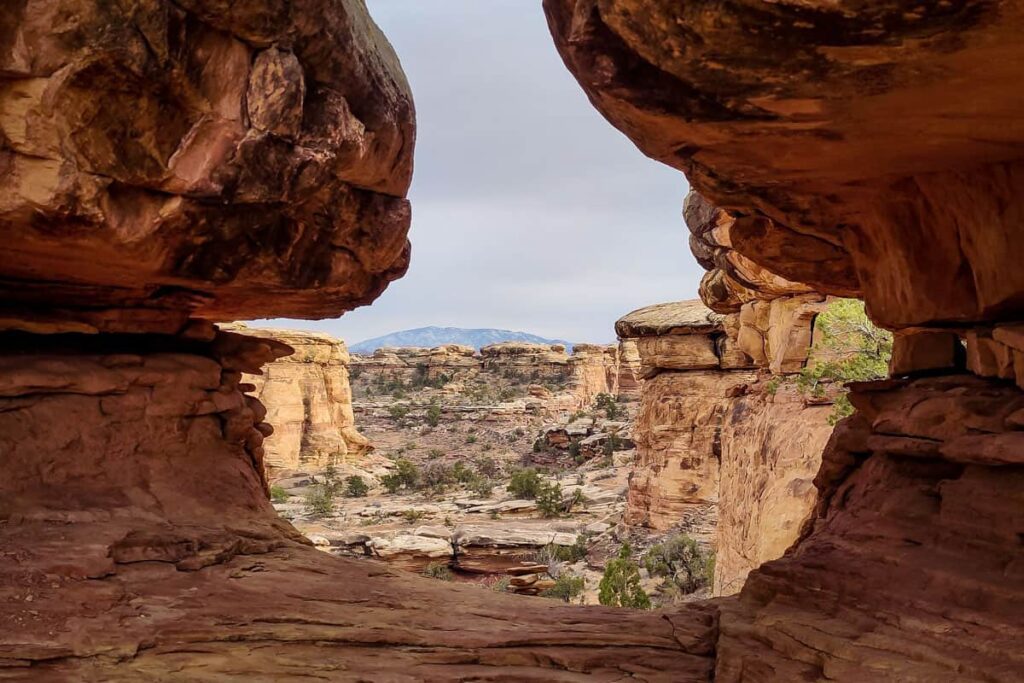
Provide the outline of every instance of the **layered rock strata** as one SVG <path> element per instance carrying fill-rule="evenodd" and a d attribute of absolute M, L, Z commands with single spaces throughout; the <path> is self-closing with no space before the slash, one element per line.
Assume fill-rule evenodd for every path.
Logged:
<path fill-rule="evenodd" d="M 368 387 L 379 381 L 409 383 L 430 381 L 461 382 L 487 377 L 527 384 L 552 384 L 561 389 L 555 396 L 558 400 L 548 402 L 566 409 L 577 409 L 590 406 L 598 394 L 605 393 L 615 396 L 620 393 L 620 382 L 625 378 L 627 394 L 635 391 L 631 359 L 626 359 L 624 368 L 618 345 L 577 344 L 570 355 L 562 344 L 551 345 L 520 342 L 507 342 L 484 346 L 478 353 L 470 346 L 446 345 L 429 349 L 412 347 L 379 349 L 370 356 L 354 355 L 350 364 L 356 381 Z M 545 392 L 540 398 L 551 399 L 551 392 Z"/>
<path fill-rule="evenodd" d="M 318 469 L 357 459 L 372 448 L 368 439 L 359 432 L 355 424 L 348 370 L 350 358 L 344 342 L 324 334 L 302 331 L 242 327 L 233 329 L 247 335 L 276 340 L 292 348 L 294 353 L 267 364 L 259 375 L 245 375 L 244 381 L 256 387 L 252 393 L 266 408 L 268 422 L 274 425 L 274 434 L 264 441 L 265 462 L 272 477 L 297 468 Z"/>
<path fill-rule="evenodd" d="M 769 393 L 753 358 L 743 353 L 728 333 L 742 337 L 741 315 L 716 314 L 697 300 L 649 306 L 624 316 L 616 325 L 618 334 L 636 340 L 645 377 L 634 434 L 638 452 L 630 480 L 626 521 L 659 530 L 679 529 L 716 550 L 714 593 L 719 595 L 737 592 L 750 569 L 780 556 L 795 538 L 817 499 L 811 481 L 820 463 L 820 453 L 832 430 L 827 421 L 831 406 L 809 404 L 790 386 Z M 804 327 L 776 316 L 776 324 L 790 333 L 765 335 L 787 345 L 778 354 L 806 360 L 811 339 L 811 320 L 803 319 Z"/>
<path fill-rule="evenodd" d="M 714 680 L 1019 680 L 1024 671 L 1018 648 L 1024 634 L 1024 588 L 1019 581 L 1021 459 L 1012 412 L 1023 394 L 1008 378 L 1014 351 L 988 343 L 993 327 L 1011 327 L 1024 316 L 1024 276 L 1020 268 L 1024 128 L 1020 31 L 1024 23 L 1024 7 L 1016 2 L 941 4 L 876 3 L 855 7 L 797 4 L 703 6 L 644 0 L 544 0 L 555 45 L 595 106 L 650 156 L 685 171 L 693 188 L 733 218 L 725 247 L 774 275 L 826 295 L 863 297 L 872 320 L 895 332 L 893 372 L 908 378 L 854 387 L 851 399 L 858 412 L 836 428 L 815 481 L 819 496 L 814 517 L 784 557 L 753 571 L 738 598 L 722 601 Z M 748 288 L 735 265 L 701 239 L 695 249 L 715 267 L 700 292 L 710 305 L 728 310 L 745 305 Z M 993 378 L 983 380 L 961 371 L 965 351 L 971 367 Z"/>
<path fill-rule="evenodd" d="M 300 4 L 154 0 L 142 3 L 34 0 L 4 4 L 0 19 L 0 225 L 6 239 L 0 265 L 0 299 L 6 326 L 31 331 L 52 327 L 81 332 L 177 332 L 190 316 L 219 320 L 287 316 L 331 316 L 369 302 L 408 267 L 410 207 L 405 197 L 410 182 L 415 134 L 413 100 L 396 56 L 359 1 L 305 0 Z"/>

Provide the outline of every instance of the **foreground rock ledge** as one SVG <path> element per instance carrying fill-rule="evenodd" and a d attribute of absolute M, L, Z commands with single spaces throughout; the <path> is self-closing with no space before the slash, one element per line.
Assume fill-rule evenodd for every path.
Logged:
<path fill-rule="evenodd" d="M 239 378 L 289 349 L 273 341 L 219 332 L 206 339 L 129 335 L 90 337 L 4 335 L 0 391 L 0 614 L 0 678 L 11 680 L 229 680 L 245 677 L 276 679 L 315 675 L 347 680 L 587 680 L 708 681 L 843 680 L 1020 680 L 1024 664 L 1018 645 L 1024 638 L 1024 587 L 1020 543 L 1024 465 L 1019 457 L 1024 396 L 1013 385 L 963 374 L 858 385 L 852 398 L 860 413 L 836 430 L 815 483 L 821 496 L 814 517 L 787 556 L 753 571 L 741 595 L 662 613 L 578 607 L 436 582 L 367 562 L 330 557 L 313 549 L 269 506 L 262 474 L 263 409 Z"/>

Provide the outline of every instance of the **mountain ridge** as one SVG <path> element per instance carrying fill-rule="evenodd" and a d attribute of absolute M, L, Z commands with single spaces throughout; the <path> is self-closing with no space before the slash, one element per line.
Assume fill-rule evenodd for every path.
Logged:
<path fill-rule="evenodd" d="M 547 338 L 524 332 L 491 328 L 466 328 L 430 326 L 398 331 L 358 342 L 349 346 L 349 350 L 354 353 L 369 354 L 382 347 L 433 347 L 449 344 L 460 344 L 473 347 L 478 349 L 489 344 L 512 341 L 546 344 L 563 344 L 571 354 L 573 344 L 564 340 Z"/>

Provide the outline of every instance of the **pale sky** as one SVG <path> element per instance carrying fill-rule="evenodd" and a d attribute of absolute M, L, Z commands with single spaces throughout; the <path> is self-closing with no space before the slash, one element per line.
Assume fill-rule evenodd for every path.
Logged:
<path fill-rule="evenodd" d="M 539 0 L 368 0 L 369 10 L 397 50 L 413 90 L 418 120 L 416 167 L 410 198 L 413 206 L 411 267 L 406 277 L 393 283 L 374 303 L 332 321 L 277 320 L 269 324 L 327 331 L 352 343 L 398 330 L 434 325 L 512 329 L 575 342 L 614 340 L 613 322 L 624 313 L 649 304 L 695 297 L 702 271 L 689 252 L 680 208 L 688 187 L 682 174 L 647 158 L 597 113 L 562 63 L 550 38 Z"/>

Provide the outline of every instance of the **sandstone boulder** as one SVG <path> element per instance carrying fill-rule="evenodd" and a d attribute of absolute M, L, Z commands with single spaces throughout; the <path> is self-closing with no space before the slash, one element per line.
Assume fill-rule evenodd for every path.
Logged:
<path fill-rule="evenodd" d="M 125 326 L 176 333 L 190 315 L 215 320 L 263 317 L 336 315 L 371 301 L 407 268 L 410 209 L 404 197 L 410 184 L 415 134 L 412 98 L 396 56 L 359 1 L 306 0 L 292 10 L 288 4 L 156 0 L 129 4 L 73 0 L 6 4 L 0 19 L 0 223 L 7 240 L 0 266 L 0 295 L 7 316 L 72 320 L 95 330 L 124 331 Z"/>

